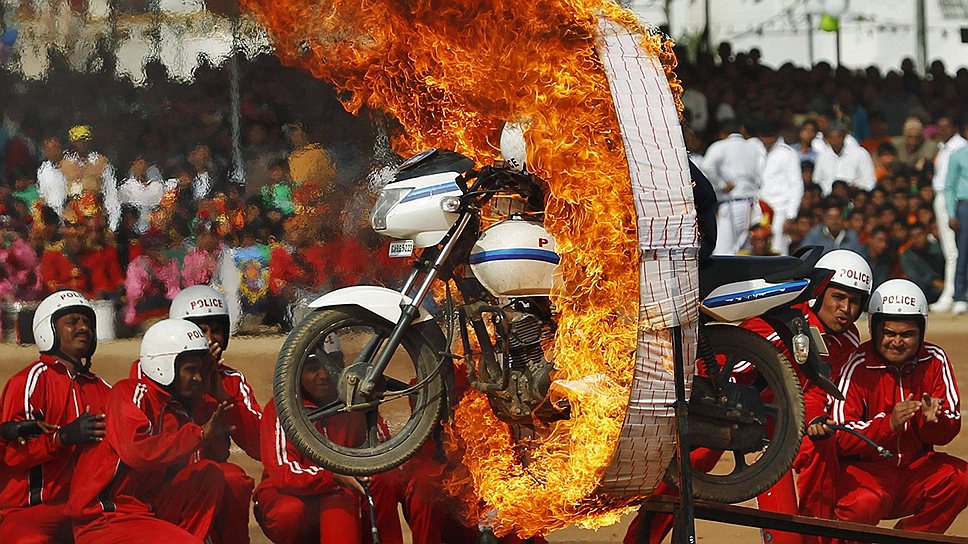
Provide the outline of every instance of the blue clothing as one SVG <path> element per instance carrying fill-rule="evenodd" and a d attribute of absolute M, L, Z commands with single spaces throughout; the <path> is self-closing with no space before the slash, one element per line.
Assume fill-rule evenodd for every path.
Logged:
<path fill-rule="evenodd" d="M 860 243 L 859 238 L 856 232 L 850 229 L 845 228 L 840 231 L 837 236 L 833 236 L 829 231 L 825 225 L 817 225 L 809 231 L 803 240 L 800 246 L 801 248 L 815 245 L 823 247 L 825 254 L 835 249 L 847 249 L 862 255 L 865 254 L 863 245 Z"/>
<path fill-rule="evenodd" d="M 945 202 L 949 216 L 952 218 L 958 217 L 956 210 L 959 201 L 968 201 L 968 145 L 954 152 L 949 159 L 944 191 L 945 195 Z"/>
<path fill-rule="evenodd" d="M 956 243 L 958 251 L 954 281 L 953 301 L 966 301 L 966 291 L 968 291 L 968 200 L 961 200 L 957 206 L 957 214 L 950 217 L 956 217 L 960 224 L 959 229 L 956 233 Z"/>

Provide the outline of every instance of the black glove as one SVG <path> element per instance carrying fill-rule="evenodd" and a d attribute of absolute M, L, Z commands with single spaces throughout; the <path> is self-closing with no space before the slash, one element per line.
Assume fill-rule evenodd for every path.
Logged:
<path fill-rule="evenodd" d="M 96 424 L 99 417 L 86 412 L 84 412 L 75 420 L 59 429 L 58 436 L 62 444 L 90 444 L 98 442 L 99 438 L 96 432 Z"/>
<path fill-rule="evenodd" d="M 0 439 L 9 442 L 14 442 L 21 438 L 25 439 L 39 436 L 42 432 L 39 422 L 34 420 L 27 420 L 25 421 L 11 421 L 3 423 L 0 427 Z"/>

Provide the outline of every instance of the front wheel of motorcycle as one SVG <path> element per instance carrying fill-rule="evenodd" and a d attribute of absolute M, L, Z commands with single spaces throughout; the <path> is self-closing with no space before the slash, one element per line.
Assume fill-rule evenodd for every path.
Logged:
<path fill-rule="evenodd" d="M 303 319 L 291 332 L 284 343 L 275 368 L 273 394 L 281 426 L 289 440 L 304 454 L 325 469 L 350 476 L 366 476 L 386 471 L 402 464 L 419 450 L 439 422 L 444 394 L 443 380 L 436 371 L 437 361 L 433 349 L 419 333 L 412 329 L 404 335 L 374 393 L 363 402 L 351 401 L 349 409 L 345 403 L 346 389 L 338 384 L 359 381 L 366 368 L 365 352 L 383 344 L 393 328 L 393 324 L 360 307 L 346 306 L 318 310 Z M 276 445 L 284 454 L 285 444 Z"/>
<path fill-rule="evenodd" d="M 704 425 L 696 418 L 690 401 L 689 435 L 692 463 L 693 494 L 696 498 L 725 503 L 739 503 L 757 496 L 770 488 L 789 470 L 800 447 L 804 426 L 804 405 L 801 387 L 792 365 L 772 343 L 755 333 L 737 326 L 715 325 L 704 328 L 721 371 L 731 371 L 732 380 L 755 388 L 763 402 L 766 415 L 765 424 L 743 423 L 718 423 L 707 418 Z M 761 433 L 763 437 L 756 445 L 739 450 L 717 450 L 704 440 L 703 435 L 715 440 L 745 432 Z M 675 457 L 666 475 L 666 480 L 678 487 L 678 461 Z"/>

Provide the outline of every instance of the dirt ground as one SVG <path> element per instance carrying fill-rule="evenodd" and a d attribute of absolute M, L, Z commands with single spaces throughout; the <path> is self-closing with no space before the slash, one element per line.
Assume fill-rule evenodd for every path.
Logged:
<path fill-rule="evenodd" d="M 271 379 L 276 356 L 283 340 L 283 336 L 236 338 L 232 340 L 226 355 L 226 363 L 244 372 L 252 385 L 259 400 L 264 403 L 270 398 Z M 968 384 L 968 316 L 958 317 L 940 315 L 930 317 L 927 337 L 929 341 L 939 344 L 945 349 L 954 365 L 956 376 L 962 384 Z M 111 384 L 126 376 L 130 364 L 138 355 L 138 342 L 134 340 L 101 343 L 94 358 L 94 369 Z M 618 524 L 595 531 L 567 528 L 548 535 L 548 541 L 555 543 L 609 543 L 620 542 L 632 517 L 628 515 Z M 758 530 L 700 521 L 696 525 L 699 540 L 727 544 L 750 543 L 758 542 Z M 34 346 L 18 346 L 11 344 L 0 344 L 0 377 L 4 380 L 36 359 L 37 352 Z M 233 446 L 233 461 L 244 467 L 257 481 L 261 476 L 261 466 Z M 968 442 L 963 433 L 946 449 L 950 453 L 968 459 Z M 968 535 L 968 513 L 962 513 L 948 532 L 953 535 Z M 250 526 L 253 544 L 269 544 L 253 519 Z M 866 337 L 867 326 L 865 322 L 857 324 Z M 968 385 L 962 385 L 963 390 L 968 389 Z"/>

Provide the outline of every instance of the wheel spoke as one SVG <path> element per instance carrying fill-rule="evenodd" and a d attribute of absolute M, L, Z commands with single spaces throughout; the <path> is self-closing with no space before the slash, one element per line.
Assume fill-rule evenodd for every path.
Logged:
<path fill-rule="evenodd" d="M 322 420 L 345 410 L 345 406 L 343 402 L 339 400 L 337 400 L 328 404 L 310 411 L 306 416 L 309 421 L 313 423 L 316 423 Z"/>
<path fill-rule="evenodd" d="M 403 391 L 410 387 L 410 384 L 401 380 L 399 380 L 390 376 L 384 375 L 386 382 L 386 391 L 390 392 L 394 392 Z"/>
<path fill-rule="evenodd" d="M 768 404 L 764 404 L 764 409 L 771 414 L 778 414 L 780 409 L 779 405 L 778 405 L 774 403 L 770 403 Z"/>

